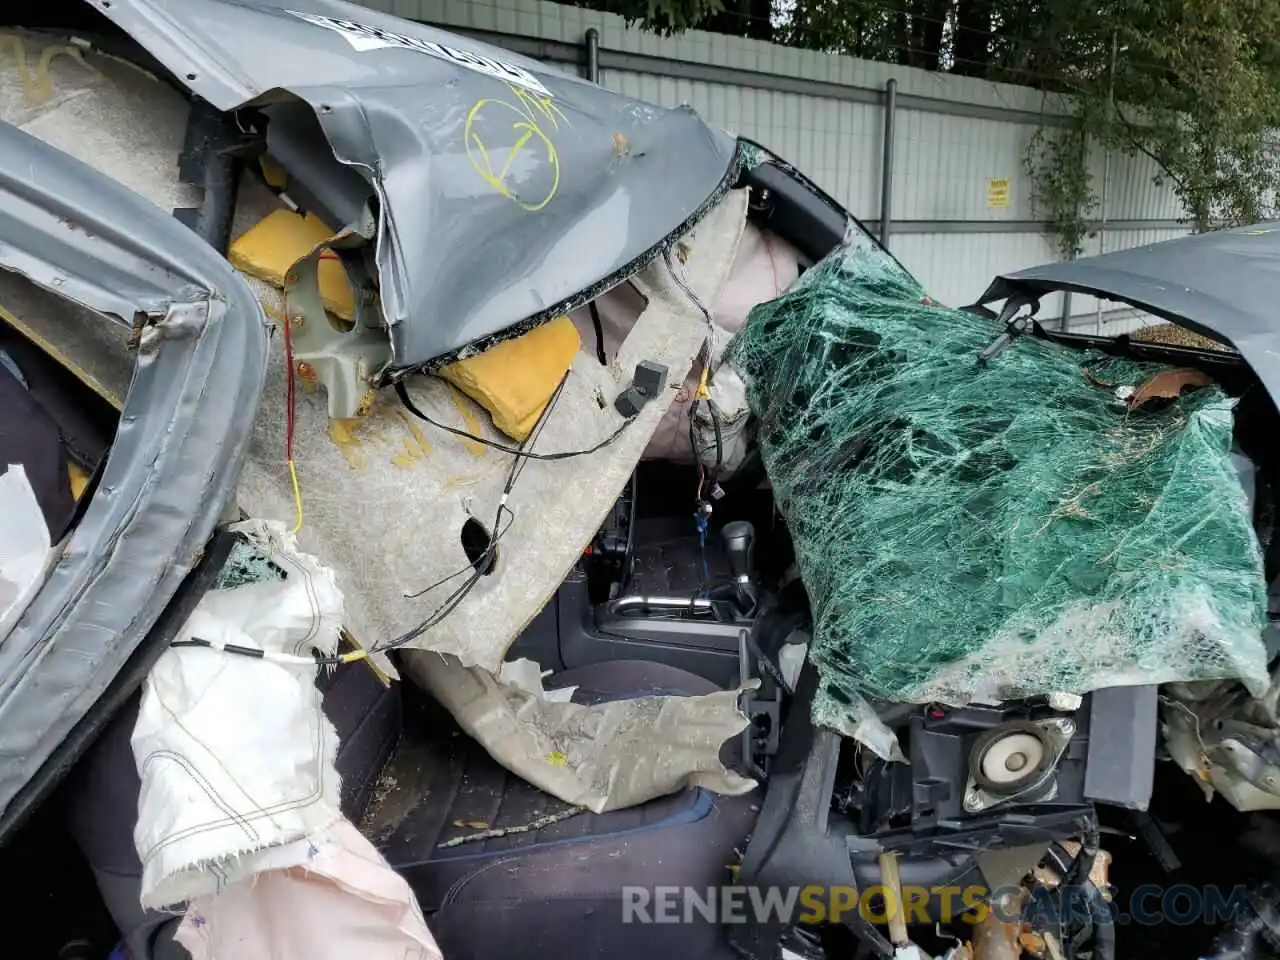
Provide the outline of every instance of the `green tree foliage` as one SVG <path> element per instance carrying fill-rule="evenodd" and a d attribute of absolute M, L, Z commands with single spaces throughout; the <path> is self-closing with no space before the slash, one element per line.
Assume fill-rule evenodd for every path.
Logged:
<path fill-rule="evenodd" d="M 1253 222 L 1275 214 L 1280 158 L 1276 151 L 1276 132 L 1280 125 L 1280 2 L 1257 0 L 1137 0 L 1091 9 L 1068 28 L 1060 26 L 1055 36 L 1036 35 L 1024 47 L 1044 51 L 1037 75 L 1022 81 L 1068 94 L 1074 116 L 1070 130 L 1054 138 L 1038 136 L 1027 157 L 1038 196 L 1059 228 L 1064 253 L 1069 253 L 1081 223 L 1070 223 L 1069 203 L 1088 205 L 1094 191 L 1083 165 L 1084 150 L 1063 150 L 1061 143 L 1084 136 L 1120 154 L 1149 156 L 1175 191 L 1196 230 Z"/>
<path fill-rule="evenodd" d="M 1025 159 L 1039 207 L 1058 230 L 1064 255 L 1078 250 L 1098 193 L 1086 165 L 1089 143 L 1124 154 L 1149 156 L 1180 199 L 1197 230 L 1274 216 L 1280 164 L 1276 132 L 1280 127 L 1280 0 L 1099 0 L 1085 5 L 1072 0 L 580 0 L 587 5 L 619 13 L 646 28 L 668 33 L 695 27 L 910 66 L 1029 86 L 1065 97 L 1072 115 L 1066 127 L 1059 121 L 1035 135 Z"/>
<path fill-rule="evenodd" d="M 644 29 L 666 36 L 694 28 L 764 40 L 773 40 L 773 0 L 576 0 L 577 5 L 617 14 L 623 17 L 628 25 L 637 24 Z"/>

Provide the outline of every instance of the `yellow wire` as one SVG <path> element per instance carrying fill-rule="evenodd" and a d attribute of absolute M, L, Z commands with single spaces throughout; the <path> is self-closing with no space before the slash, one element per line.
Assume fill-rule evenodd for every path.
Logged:
<path fill-rule="evenodd" d="M 294 500 L 295 516 L 295 523 L 290 533 L 297 534 L 303 526 L 303 508 L 301 492 L 294 461 L 290 458 L 287 462 L 289 470 Z"/>
<path fill-rule="evenodd" d="M 695 395 L 696 399 L 702 400 L 710 398 L 709 387 L 709 370 L 704 366 L 701 373 L 699 383 Z"/>

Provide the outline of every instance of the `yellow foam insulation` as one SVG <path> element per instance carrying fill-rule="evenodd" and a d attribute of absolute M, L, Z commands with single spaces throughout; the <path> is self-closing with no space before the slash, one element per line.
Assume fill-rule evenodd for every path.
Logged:
<path fill-rule="evenodd" d="M 83 495 L 91 478 L 89 472 L 75 462 L 68 462 L 68 469 L 69 481 L 73 499 L 78 502 Z"/>
<path fill-rule="evenodd" d="M 567 316 L 560 316 L 517 338 L 501 342 L 479 354 L 444 366 L 437 373 L 489 412 L 497 429 L 517 441 L 526 440 L 581 346 L 577 330 Z"/>
<path fill-rule="evenodd" d="M 240 271 L 282 289 L 289 269 L 318 244 L 334 235 L 335 231 L 313 214 L 300 215 L 285 209 L 274 210 L 231 244 L 228 260 Z M 327 253 L 320 263 L 318 273 L 321 298 L 326 310 L 342 319 L 352 321 L 355 315 L 354 298 L 344 269 L 336 254 Z"/>
<path fill-rule="evenodd" d="M 284 167 L 277 161 L 269 155 L 264 154 L 259 157 L 259 167 L 265 181 L 268 185 L 277 189 L 285 189 L 288 185 L 288 174 Z"/>

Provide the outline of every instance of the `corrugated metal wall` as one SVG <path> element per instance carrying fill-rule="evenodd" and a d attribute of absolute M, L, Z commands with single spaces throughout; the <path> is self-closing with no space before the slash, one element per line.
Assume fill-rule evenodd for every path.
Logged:
<path fill-rule="evenodd" d="M 1062 109 L 1033 90 L 694 31 L 671 39 L 625 28 L 621 17 L 539 0 L 364 0 L 368 6 L 409 18 L 465 31 L 578 72 L 585 64 L 585 33 L 594 26 L 600 33 L 600 83 L 621 93 L 672 107 L 687 102 L 712 123 L 756 140 L 788 159 L 873 227 L 879 221 L 884 113 L 882 90 L 887 79 L 897 80 L 899 106 L 896 121 L 891 247 L 942 302 L 971 303 L 994 275 L 1058 258 L 1056 242 L 1039 221 L 1024 166 L 1027 143 L 1044 117 L 1051 123 Z M 1132 246 L 1183 235 L 1180 207 L 1170 189 L 1155 182 L 1156 169 L 1150 160 L 1111 156 L 1104 213 L 1108 227 L 1086 241 L 1086 253 Z M 1090 297 L 1072 297 L 1072 326 L 1094 327 L 1096 302 Z M 1101 319 L 1106 332 L 1119 332 L 1140 323 L 1125 309 Z M 1098 185 L 1108 164 L 1096 149 L 1088 159 Z M 1007 202 L 992 194 L 991 180 L 1008 181 Z M 1041 317 L 1057 317 L 1061 308 L 1058 301 L 1044 303 Z"/>

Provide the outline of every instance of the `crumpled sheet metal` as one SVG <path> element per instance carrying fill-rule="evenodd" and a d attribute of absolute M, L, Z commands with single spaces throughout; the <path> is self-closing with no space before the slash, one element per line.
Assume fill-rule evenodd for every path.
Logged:
<path fill-rule="evenodd" d="M 98 169 L 165 210 L 198 205 L 200 191 L 177 180 L 176 158 L 182 146 L 188 105 L 179 93 L 130 63 L 86 52 L 65 42 L 65 37 L 16 30 L 0 32 L 0 121 L 9 123 Z M 123 405 L 133 371 L 133 357 L 125 348 L 130 331 L 38 287 L 16 274 L 0 271 L 0 304 L 6 309 L 7 319 L 65 364 L 69 359 L 85 382 L 118 409 Z"/>
<path fill-rule="evenodd" d="M 623 273 L 653 255 L 668 235 L 697 217 L 738 168 L 735 138 L 706 124 L 689 108 L 668 109 L 628 98 L 508 51 L 379 12 L 327 0 L 116 0 L 101 11 L 170 69 L 178 81 L 223 111 L 290 92 L 312 107 L 337 158 L 366 177 L 377 192 L 381 208 L 376 250 L 381 302 L 395 370 L 412 368 L 576 305 L 580 293 Z"/>
<path fill-rule="evenodd" d="M 1272 670 L 1270 684 L 1260 697 L 1249 696 L 1235 681 L 1207 681 L 1169 684 L 1161 689 L 1161 737 L 1172 760 L 1198 784 L 1208 802 L 1218 793 L 1241 812 L 1280 809 L 1280 766 L 1272 759 L 1280 742 L 1280 667 Z"/>
<path fill-rule="evenodd" d="M 587 706 L 565 700 L 560 690 L 544 694 L 540 682 L 531 682 L 521 660 L 505 666 L 501 680 L 485 669 L 463 667 L 456 658 L 412 650 L 404 659 L 404 672 L 446 707 L 465 731 L 482 744 L 499 763 L 529 782 L 560 799 L 598 813 L 626 807 L 685 788 L 702 787 L 720 794 L 741 795 L 755 788 L 755 782 L 724 767 L 719 758 L 720 746 L 747 727 L 747 720 L 737 707 L 739 690 L 723 691 L 696 697 L 648 696 Z M 516 666 L 515 676 L 507 680 L 507 666 Z"/>
<path fill-rule="evenodd" d="M 305 511 L 300 543 L 336 570 L 346 596 L 345 623 L 366 647 L 427 616 L 432 600 L 409 601 L 402 596 L 466 564 L 458 533 L 470 507 L 487 525 L 510 458 L 457 440 L 407 416 L 395 403 L 383 399 L 361 421 L 329 422 L 324 396 L 299 379 L 297 458 Z M 512 499 L 518 522 L 502 542 L 498 567 L 445 627 L 425 640 L 497 670 L 509 643 L 552 595 L 622 488 L 667 405 L 651 404 L 616 444 L 585 460 L 528 464 Z M 102 171 L 128 184 L 163 209 L 193 205 L 198 198 L 177 181 L 174 161 L 181 146 L 186 109 L 180 95 L 131 67 L 109 79 L 103 70 L 82 75 L 81 64 L 59 57 L 51 61 L 56 90 L 68 93 L 49 102 L 43 133 L 91 164 L 104 157 Z M 627 383 L 638 359 L 657 359 L 676 371 L 689 370 L 703 337 L 703 318 L 658 264 L 640 278 L 651 306 L 607 368 L 585 353 L 578 358 L 555 415 L 547 425 L 538 449 L 580 449 L 606 435 L 617 420 L 608 405 Z M 274 338 L 268 378 L 240 487 L 241 506 L 255 516 L 292 518 L 293 505 L 284 458 L 284 364 L 279 336 Z M 745 217 L 745 195 L 732 193 L 703 221 L 690 243 L 686 274 L 705 301 L 712 302 L 731 268 Z M 415 401 L 432 415 L 502 442 L 480 409 L 439 381 L 414 379 L 409 386 Z M 86 352 L 84 335 L 100 330 L 99 320 L 77 316 L 66 352 L 99 364 L 94 370 L 113 399 L 127 388 L 128 366 L 114 341 Z M 278 204 L 255 180 L 243 181 L 234 232 L 240 234 Z M 710 711 L 725 739 L 742 726 L 735 706 L 726 697 Z M 642 801 L 664 789 L 656 779 L 639 789 L 615 790 L 607 802 L 619 806 Z M 279 321 L 285 313 L 282 292 L 250 280 L 268 315 Z M 686 772 L 719 770 L 715 739 L 699 754 L 687 754 Z M 708 705 L 690 701 L 677 706 L 706 720 Z M 40 316 L 42 301 L 34 298 L 22 315 Z M 669 762 L 663 783 L 676 783 L 681 775 Z M 541 735 L 555 736 L 558 720 L 544 709 L 550 725 Z M 157 122 L 139 126 L 136 118 L 150 114 Z M 87 126 L 96 132 L 91 138 L 77 135 Z M 61 110 L 96 103 L 93 110 Z"/>
<path fill-rule="evenodd" d="M 410 416 L 389 392 L 381 393 L 367 416 L 351 421 L 329 421 L 324 394 L 300 381 L 296 421 L 295 459 L 305 514 L 298 541 L 337 570 L 347 596 L 347 627 L 365 648 L 398 636 L 427 618 L 458 581 L 418 599 L 405 597 L 457 571 L 471 571 L 459 537 L 469 515 L 489 528 L 511 465 L 511 456 L 444 433 Z M 622 490 L 668 405 L 662 400 L 648 404 L 617 441 L 590 456 L 559 461 L 527 461 L 507 503 L 515 518 L 497 546 L 497 563 L 445 621 L 409 645 L 452 655 L 466 665 L 497 671 L 510 644 L 556 592 Z M 650 358 L 682 372 L 691 366 L 707 332 L 703 316 L 658 263 L 637 278 L 650 302 L 607 368 L 585 351 L 577 356 L 556 409 L 550 414 L 534 451 L 584 450 L 613 432 L 620 421 L 611 401 L 628 385 L 637 362 Z M 283 458 L 285 373 L 280 350 L 269 364 L 267 384 L 240 485 L 240 505 L 253 516 L 290 517 L 294 512 L 292 490 Z M 685 265 L 673 258 L 705 303 L 713 300 L 727 278 L 745 221 L 746 191 L 729 194 L 682 245 L 689 249 Z M 482 409 L 440 380 L 414 377 L 408 385 L 414 402 L 432 417 L 507 445 Z"/>
<path fill-rule="evenodd" d="M 42 586 L 0 647 L 0 741 L 0 796 L 7 829 L 30 808 L 37 792 L 26 789 L 138 648 L 194 566 L 233 493 L 265 367 L 267 336 L 261 308 L 236 273 L 190 230 L 93 167 L 15 125 L 0 123 L 0 217 L 8 226 L 0 260 L 7 271 L 81 306 L 76 315 L 95 310 L 102 327 L 119 317 L 122 328 L 140 314 L 150 318 L 133 362 L 117 435 L 98 490 Z M 19 65 L 43 77 L 44 59 Z"/>
<path fill-rule="evenodd" d="M 322 389 L 299 377 L 295 456 L 305 508 L 300 544 L 337 570 L 346 594 L 347 626 L 365 647 L 394 636 L 428 616 L 436 596 L 410 601 L 404 596 L 468 564 L 460 542 L 461 525 L 471 512 L 488 527 L 511 459 L 436 430 L 405 412 L 389 392 L 378 397 L 367 417 L 330 422 Z M 420 645 L 455 654 L 466 663 L 497 669 L 508 645 L 550 597 L 603 520 L 668 404 L 651 403 L 616 443 L 590 457 L 550 463 L 529 461 L 509 501 L 517 521 L 500 544 L 497 570 L 481 581 L 462 607 Z M 182 144 L 188 106 L 178 93 L 137 68 L 88 53 L 81 60 L 62 54 L 49 58 L 50 97 L 5 117 L 40 126 L 40 135 L 134 189 L 163 209 L 197 204 L 199 192 L 177 181 L 176 159 Z M 680 375 L 691 367 L 705 331 L 703 318 L 658 262 L 637 277 L 651 303 L 605 368 L 586 350 L 576 360 L 557 409 L 544 428 L 538 451 L 581 449 L 608 435 L 618 422 L 611 400 L 629 383 L 637 361 L 650 358 L 668 364 L 673 399 Z M 240 506 L 251 516 L 291 519 L 295 509 L 285 461 L 285 367 L 277 327 L 268 364 L 267 379 L 240 484 Z M 724 198 L 686 241 L 688 263 L 673 259 L 708 305 L 716 302 L 735 259 L 745 220 L 745 190 Z M 412 378 L 408 386 L 416 404 L 434 417 L 502 443 L 510 442 L 493 430 L 485 413 L 451 387 L 431 378 Z M 238 236 L 280 204 L 256 180 L 244 178 L 233 230 Z M 111 370 L 103 378 L 114 397 L 126 387 L 113 342 L 81 352 Z M 279 321 L 285 314 L 282 292 L 246 277 L 270 318 Z M 23 80 L 12 62 L 0 60 L 0 82 L 16 96 L 4 105 L 18 111 Z M 26 37 L 26 62 L 37 64 L 50 39 Z M 77 342 L 102 324 L 74 317 Z M 37 313 L 45 301 L 32 299 L 30 312 Z"/>

